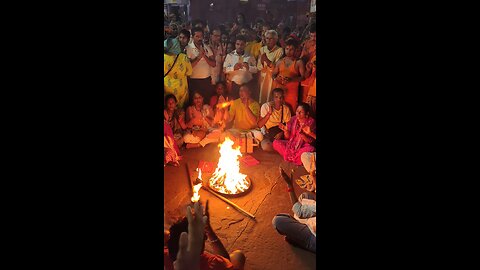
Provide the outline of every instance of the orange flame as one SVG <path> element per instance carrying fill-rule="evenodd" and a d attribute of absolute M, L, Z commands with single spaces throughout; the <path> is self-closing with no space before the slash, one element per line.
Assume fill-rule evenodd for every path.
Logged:
<path fill-rule="evenodd" d="M 220 103 L 216 105 L 218 109 L 219 108 L 220 109 L 225 108 L 232 105 L 233 103 L 233 101 L 228 101 L 226 102 Z"/>
<path fill-rule="evenodd" d="M 240 151 L 240 147 L 233 149 L 232 147 L 234 143 L 230 138 L 226 137 L 225 141 L 221 144 L 219 144 L 220 150 L 220 158 L 216 169 L 209 181 L 211 187 L 222 193 L 227 194 L 235 194 L 243 192 L 249 188 L 249 184 L 246 179 L 246 175 L 239 172 L 239 166 L 240 164 L 239 159 L 242 155 Z"/>
<path fill-rule="evenodd" d="M 191 197 L 191 201 L 194 202 L 200 201 L 199 200 L 200 198 L 199 191 L 202 186 L 202 184 L 201 182 L 193 186 L 193 196 Z M 201 179 L 201 169 L 197 168 L 196 171 L 198 171 L 198 179 Z"/>

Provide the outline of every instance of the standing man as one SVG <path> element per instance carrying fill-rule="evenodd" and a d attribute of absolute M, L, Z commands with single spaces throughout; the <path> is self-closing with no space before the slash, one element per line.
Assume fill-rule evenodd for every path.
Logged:
<path fill-rule="evenodd" d="M 200 91 L 206 100 L 210 100 L 213 91 L 211 75 L 211 68 L 216 66 L 215 56 L 213 52 L 210 47 L 203 42 L 203 29 L 195 26 L 192 30 L 193 41 L 187 47 L 187 55 L 190 60 L 192 67 L 192 74 L 189 78 L 188 84 L 189 86 L 189 96 L 193 98 L 193 91 Z"/>
<path fill-rule="evenodd" d="M 185 29 L 182 29 L 179 34 L 177 38 L 178 38 L 180 44 L 181 50 L 181 52 L 186 54 L 186 50 L 188 43 L 189 45 L 190 37 L 191 35 L 189 31 Z"/>
<path fill-rule="evenodd" d="M 316 24 L 314 23 L 310 25 L 309 30 L 309 38 L 304 42 L 302 48 L 303 46 L 301 57 L 304 63 L 308 63 L 316 54 Z"/>
<path fill-rule="evenodd" d="M 311 109 L 316 112 L 316 68 L 316 50 L 316 24 L 314 23 L 309 26 L 309 38 L 303 43 L 303 47 L 301 56 L 300 56 L 303 62 L 306 66 L 306 73 L 305 80 L 301 82 L 302 97 L 302 101 L 311 104 L 315 104 Z"/>
<path fill-rule="evenodd" d="M 212 70 L 212 85 L 216 85 L 219 81 L 224 81 L 224 76 L 222 68 L 223 66 L 223 62 L 226 56 L 226 44 L 223 45 L 221 42 L 221 33 L 220 28 L 214 28 L 210 36 L 210 42 L 209 46 L 213 51 L 215 56 L 216 66 L 211 68 Z"/>
<path fill-rule="evenodd" d="M 277 32 L 273 30 L 268 30 L 265 34 L 265 40 L 266 46 L 260 47 L 260 54 L 259 58 L 257 62 L 257 67 L 260 72 L 259 82 L 260 86 L 259 103 L 262 104 L 270 100 L 273 79 L 272 78 L 272 73 L 274 69 L 276 63 L 283 55 L 283 49 L 277 46 L 278 36 Z"/>
<path fill-rule="evenodd" d="M 232 86 L 230 94 L 234 99 L 239 98 L 239 92 L 240 86 L 247 84 L 252 81 L 253 77 L 252 74 L 257 72 L 256 62 L 254 58 L 245 52 L 246 40 L 244 36 L 240 35 L 236 37 L 235 50 L 228 54 L 226 58 L 223 66 L 227 77 L 227 80 L 232 82 Z"/>
<path fill-rule="evenodd" d="M 257 38 L 255 34 L 249 27 L 245 26 L 240 31 L 241 35 L 245 36 L 247 41 L 246 44 L 245 51 L 256 59 L 258 58 L 260 51 L 260 49 L 263 45 L 260 37 L 257 41 L 256 37 Z"/>

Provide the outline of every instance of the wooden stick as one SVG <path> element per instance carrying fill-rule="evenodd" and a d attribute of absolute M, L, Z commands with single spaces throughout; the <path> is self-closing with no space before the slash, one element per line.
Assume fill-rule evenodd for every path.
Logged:
<path fill-rule="evenodd" d="M 193 182 L 191 180 L 190 172 L 188 164 L 188 161 L 186 164 L 187 177 L 189 182 L 190 188 L 191 186 L 192 194 L 193 192 Z"/>
<path fill-rule="evenodd" d="M 216 193 L 208 187 L 206 187 L 202 185 L 202 188 L 215 196 L 220 199 L 229 204 L 238 210 L 242 213 L 248 216 L 253 219 L 255 219 L 255 216 L 254 216 L 248 212 L 244 210 L 240 207 L 231 201 Z"/>

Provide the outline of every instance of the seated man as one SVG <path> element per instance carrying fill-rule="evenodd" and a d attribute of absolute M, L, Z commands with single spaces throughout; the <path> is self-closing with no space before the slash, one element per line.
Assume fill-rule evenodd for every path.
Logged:
<path fill-rule="evenodd" d="M 273 226 L 280 234 L 285 236 L 285 240 L 289 243 L 300 248 L 316 253 L 316 208 L 315 195 L 312 193 L 302 193 L 297 200 L 293 187 L 292 180 L 281 168 L 280 171 L 283 179 L 287 185 L 291 201 L 293 205 L 292 209 L 294 216 L 287 214 L 277 214 L 272 221 Z"/>
<path fill-rule="evenodd" d="M 281 122 L 284 126 L 291 118 L 290 109 L 285 105 L 284 100 L 284 92 L 282 88 L 277 88 L 273 90 L 273 101 L 264 103 L 260 110 L 260 117 L 257 126 L 260 128 L 264 138 L 261 143 L 261 146 L 264 151 L 274 151 L 272 144 L 275 139 L 284 139 L 284 132 L 278 127 Z"/>
<path fill-rule="evenodd" d="M 206 221 L 204 218 L 205 226 L 204 239 L 199 262 L 198 260 L 200 270 L 226 270 L 228 269 L 243 270 L 246 259 L 244 254 L 241 250 L 237 250 L 229 254 L 220 240 L 213 230 L 210 224 L 210 219 L 208 211 L 208 201 L 205 208 Z M 180 240 L 180 236 L 183 232 L 192 233 L 195 232 L 189 232 L 189 227 L 193 229 L 189 221 L 189 217 L 187 216 L 172 225 L 168 231 L 163 234 L 168 238 L 166 247 L 164 245 L 164 266 L 166 270 L 174 270 L 174 262 L 178 259 L 177 255 L 181 248 L 179 244 Z M 204 251 L 205 245 L 205 240 L 209 240 L 213 249 L 216 254 L 212 254 L 208 252 Z M 196 218 L 200 218 L 201 208 L 198 208 L 198 203 L 194 204 Z"/>
<path fill-rule="evenodd" d="M 227 116 L 227 122 L 233 122 L 233 129 L 242 132 L 251 132 L 254 138 L 260 142 L 263 140 L 263 136 L 257 126 L 259 111 L 260 108 L 259 103 L 254 100 L 250 97 L 251 93 L 250 89 L 246 85 L 240 86 L 239 92 L 240 98 L 234 100 L 230 108 L 229 113 Z"/>

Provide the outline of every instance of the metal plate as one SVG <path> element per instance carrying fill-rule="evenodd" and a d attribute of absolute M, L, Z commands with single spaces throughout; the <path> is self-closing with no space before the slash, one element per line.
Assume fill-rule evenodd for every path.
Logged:
<path fill-rule="evenodd" d="M 246 180 L 249 184 L 249 188 L 243 192 L 235 194 L 224 193 L 217 190 L 209 184 L 208 184 L 210 189 L 215 192 L 223 196 L 228 197 L 233 197 L 231 198 L 239 197 L 243 196 L 249 193 L 253 186 L 253 182 L 248 175 L 246 178 Z"/>

